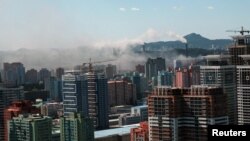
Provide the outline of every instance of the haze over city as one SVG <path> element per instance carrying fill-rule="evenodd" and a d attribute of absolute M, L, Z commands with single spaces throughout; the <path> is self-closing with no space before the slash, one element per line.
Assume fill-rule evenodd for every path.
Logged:
<path fill-rule="evenodd" d="M 236 1 L 223 1 L 209 0 L 201 1 L 193 0 L 189 1 L 171 0 L 160 0 L 156 2 L 151 0 L 123 1 L 109 0 L 111 1 L 99 1 L 95 0 L 91 1 L 82 1 L 78 0 L 74 1 L 60 0 L 49 1 L 51 0 L 36 1 L 30 0 L 23 1 L 13 0 L 0 0 L 0 38 L 0 48 L 1 62 L 7 61 L 11 62 L 16 61 L 22 61 L 28 68 L 33 67 L 37 68 L 42 67 L 63 66 L 67 67 L 75 65 L 87 60 L 91 57 L 97 60 L 114 58 L 113 53 L 113 48 L 119 49 L 119 62 L 124 62 L 122 58 L 131 58 L 133 61 L 135 55 L 128 51 L 128 45 L 141 44 L 148 42 L 178 40 L 186 42 L 183 36 L 194 32 L 210 39 L 229 39 L 231 34 L 224 32 L 228 29 L 239 29 L 242 25 L 249 27 L 250 22 L 243 14 L 247 13 L 247 7 L 250 2 L 246 1 L 242 4 Z M 71 56 L 72 61 L 66 62 L 62 60 Z M 141 60 L 146 61 L 142 57 Z M 48 64 L 43 62 L 49 62 Z"/>
<path fill-rule="evenodd" d="M 249 141 L 250 133 L 250 68 L 250 21 L 248 17 L 250 1 L 222 0 L 128 0 L 121 1 L 113 0 L 0 0 L 0 141 L 140 141 L 204 141 L 216 140 L 230 137 L 242 141 Z"/>

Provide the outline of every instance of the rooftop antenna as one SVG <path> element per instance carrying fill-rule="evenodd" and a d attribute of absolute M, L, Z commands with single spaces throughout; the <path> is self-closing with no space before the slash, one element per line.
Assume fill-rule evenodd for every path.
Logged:
<path fill-rule="evenodd" d="M 231 32 L 240 33 L 243 37 L 244 33 L 248 33 L 249 35 L 250 31 L 250 30 L 245 30 L 243 27 L 242 25 L 241 30 L 228 30 L 225 32 Z"/>

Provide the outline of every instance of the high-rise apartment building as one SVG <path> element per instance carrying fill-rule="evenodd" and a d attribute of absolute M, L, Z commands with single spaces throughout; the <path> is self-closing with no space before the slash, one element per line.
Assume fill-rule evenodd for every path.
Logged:
<path fill-rule="evenodd" d="M 175 82 L 174 86 L 177 87 L 182 87 L 180 88 L 186 87 L 190 87 L 190 72 L 188 68 L 184 68 L 182 69 L 178 68 L 180 69 L 175 70 Z"/>
<path fill-rule="evenodd" d="M 8 141 L 8 124 L 7 126 L 8 120 L 10 120 L 14 117 L 18 117 L 20 113 L 21 114 L 27 114 L 29 113 L 36 114 L 40 113 L 40 109 L 36 108 L 37 107 L 32 106 L 32 102 L 31 101 L 23 100 L 19 100 L 21 101 L 16 101 L 12 102 L 10 106 L 7 107 L 4 111 L 4 127 L 5 137 L 4 141 Z"/>
<path fill-rule="evenodd" d="M 233 38 L 234 44 L 233 44 L 229 47 L 230 61 L 231 64 L 236 65 L 236 69 L 237 93 L 237 103 L 238 123 L 239 125 L 243 125 L 250 124 L 250 107 L 249 109 L 250 103 L 249 101 L 250 97 L 250 88 L 249 90 L 250 84 L 250 35 L 244 35 L 245 31 L 242 27 L 242 30 L 240 31 L 241 35 L 233 36 Z"/>
<path fill-rule="evenodd" d="M 164 58 L 159 57 L 155 59 L 148 58 L 148 59 L 145 65 L 145 72 L 147 80 L 151 80 L 153 76 L 154 77 L 157 77 L 158 73 L 158 71 L 165 71 L 166 69 L 166 63 Z"/>
<path fill-rule="evenodd" d="M 48 80 L 51 75 L 50 71 L 46 68 L 42 68 L 39 72 L 38 75 L 38 79 L 39 81 L 43 81 L 44 82 L 47 78 Z"/>
<path fill-rule="evenodd" d="M 53 76 L 49 77 L 49 78 L 45 80 L 45 90 L 49 91 L 49 96 L 51 99 L 52 100 L 58 101 L 61 102 L 62 100 L 62 79 L 56 77 L 52 77 Z"/>
<path fill-rule="evenodd" d="M 117 81 L 119 80 L 115 80 L 113 81 L 108 81 L 108 90 L 109 104 L 110 106 L 127 105 L 134 105 L 136 102 L 136 88 L 135 84 L 133 84 L 129 82 L 123 80 Z"/>
<path fill-rule="evenodd" d="M 60 118 L 60 123 L 61 137 L 61 141 L 94 141 L 94 127 L 92 119 L 85 117 L 80 113 L 71 113 L 68 115 Z"/>
<path fill-rule="evenodd" d="M 224 93 L 228 96 L 226 98 L 227 104 L 227 110 L 229 118 L 229 123 L 232 124 L 237 124 L 237 104 L 236 85 L 236 69 L 234 65 L 224 65 L 227 60 L 228 60 L 228 56 L 216 55 L 205 56 L 209 65 L 204 66 L 200 66 L 200 78 L 201 84 L 212 85 L 220 85 L 223 89 Z"/>
<path fill-rule="evenodd" d="M 33 69 L 28 70 L 25 74 L 25 83 L 28 84 L 34 84 L 38 82 L 38 74 L 37 70 Z"/>
<path fill-rule="evenodd" d="M 174 76 L 173 72 L 163 71 L 159 72 L 158 73 L 157 82 L 158 86 L 173 86 L 173 82 Z"/>
<path fill-rule="evenodd" d="M 238 115 L 238 124 L 241 125 L 250 124 L 250 108 L 249 110 L 250 104 L 250 70 L 250 66 L 248 65 L 246 66 L 242 65 L 238 65 L 237 68 L 237 93 Z"/>
<path fill-rule="evenodd" d="M 22 100 L 24 96 L 23 88 L 22 86 L 20 87 L 12 88 L 8 88 L 1 86 L 0 87 L 0 141 L 3 141 L 4 139 L 4 109 L 8 107 L 12 102 L 18 100 Z"/>
<path fill-rule="evenodd" d="M 229 47 L 229 53 L 231 56 L 230 61 L 232 65 L 243 65 L 247 63 L 243 61 L 245 60 L 243 59 L 244 55 L 249 55 L 250 53 L 250 35 L 239 35 L 237 36 L 233 36 L 234 43 L 233 45 Z"/>
<path fill-rule="evenodd" d="M 190 77 L 190 85 L 200 85 L 200 66 L 196 65 L 192 65 L 189 67 Z"/>
<path fill-rule="evenodd" d="M 13 117 L 10 121 L 9 119 L 8 126 L 9 136 L 9 141 L 51 141 L 52 129 L 52 120 L 50 117 L 42 116 L 38 114 L 31 115 L 27 115 L 23 114 L 25 115 L 20 115 L 17 117 Z"/>
<path fill-rule="evenodd" d="M 64 115 L 69 115 L 67 114 L 77 112 L 82 112 L 84 116 L 90 117 L 93 121 L 94 123 L 94 127 L 97 129 L 103 129 L 108 128 L 108 110 L 109 106 L 108 101 L 108 89 L 107 80 L 104 76 L 103 74 L 95 74 L 92 70 L 85 74 L 82 74 L 78 71 L 74 71 L 72 72 L 68 72 L 62 77 L 63 89 L 63 99 L 64 111 Z"/>
<path fill-rule="evenodd" d="M 225 110 L 226 105 L 224 100 L 226 95 L 223 92 L 223 88 L 212 86 L 195 85 L 190 88 L 163 87 L 156 87 L 148 99 L 149 129 L 149 141 L 186 141 L 207 140 L 207 125 L 224 125 L 228 124 L 228 118 L 227 114 Z"/>
<path fill-rule="evenodd" d="M 144 93 L 148 88 L 148 84 L 146 78 L 143 74 L 136 73 L 132 73 L 134 74 L 131 76 L 132 83 L 135 84 L 136 88 L 136 96 L 137 100 L 140 100 L 144 98 L 145 97 Z"/>
<path fill-rule="evenodd" d="M 64 73 L 64 68 L 59 67 L 59 68 L 56 69 L 56 76 L 60 81 L 61 79 L 61 78 Z"/>
<path fill-rule="evenodd" d="M 13 62 L 15 63 L 4 63 L 3 78 L 3 82 L 8 85 L 17 86 L 22 85 L 20 84 L 24 84 L 25 80 L 25 69 L 22 63 L 18 62 Z"/>

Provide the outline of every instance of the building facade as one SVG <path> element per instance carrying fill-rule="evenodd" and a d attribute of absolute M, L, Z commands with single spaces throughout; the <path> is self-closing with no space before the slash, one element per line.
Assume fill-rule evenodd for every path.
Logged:
<path fill-rule="evenodd" d="M 43 81 L 44 82 L 47 78 L 48 80 L 51 75 L 50 71 L 46 68 L 42 68 L 39 72 L 38 75 L 38 79 L 39 81 Z"/>
<path fill-rule="evenodd" d="M 49 93 L 49 95 L 50 99 L 55 101 L 60 102 L 62 101 L 62 79 L 60 79 L 56 77 L 49 77 L 49 79 L 46 79 L 45 84 L 45 91 L 46 89 Z"/>
<path fill-rule="evenodd" d="M 129 82 L 122 80 L 119 81 L 115 80 L 113 81 L 108 81 L 108 90 L 109 104 L 110 106 L 127 105 L 134 105 L 136 102 L 136 86 L 133 84 Z"/>
<path fill-rule="evenodd" d="M 158 71 L 165 71 L 166 69 L 166 62 L 164 58 L 159 57 L 154 59 L 148 58 L 148 59 L 145 65 L 145 72 L 147 80 L 151 80 L 153 76 L 154 77 L 157 77 Z"/>
<path fill-rule="evenodd" d="M 52 119 L 49 117 L 47 117 L 39 115 L 20 115 L 17 117 L 13 117 L 8 123 L 9 141 L 51 141 L 52 127 Z"/>
<path fill-rule="evenodd" d="M 32 102 L 31 101 L 23 100 L 19 100 L 21 101 L 16 101 L 12 102 L 10 106 L 7 107 L 4 111 L 4 133 L 5 131 L 4 141 L 8 141 L 8 124 L 7 126 L 8 120 L 10 120 L 14 117 L 18 117 L 20 113 L 21 114 L 29 114 L 27 113 L 34 114 L 38 114 L 40 113 L 40 109 L 36 108 L 37 107 L 32 106 Z"/>
<path fill-rule="evenodd" d="M 158 86 L 173 86 L 173 82 L 174 76 L 173 72 L 161 71 L 162 72 L 158 72 L 157 82 Z"/>
<path fill-rule="evenodd" d="M 38 74 L 37 70 L 33 69 L 28 70 L 25 74 L 25 83 L 28 84 L 36 84 L 38 81 Z"/>
<path fill-rule="evenodd" d="M 244 35 L 245 30 L 244 32 L 243 27 L 241 31 L 240 30 L 241 35 L 233 36 L 234 45 L 233 43 L 229 48 L 230 58 L 230 62 L 232 65 L 236 65 L 236 69 L 237 93 L 237 110 L 238 115 L 237 116 L 239 125 L 246 125 L 250 124 L 250 107 L 249 109 L 250 104 L 249 99 L 250 101 L 250 88 L 249 90 L 250 83 L 249 79 L 250 75 L 250 35 Z"/>
<path fill-rule="evenodd" d="M 218 85 L 222 87 L 224 92 L 227 96 L 226 98 L 227 104 L 227 110 L 229 117 L 229 123 L 232 124 L 237 124 L 237 104 L 236 85 L 236 70 L 235 66 L 231 65 L 225 65 L 223 66 L 200 66 L 200 76 L 201 84 L 212 85 Z"/>
<path fill-rule="evenodd" d="M 149 132 L 148 123 L 146 122 L 141 122 L 139 127 L 135 128 L 132 128 L 130 132 L 130 141 L 149 141 Z"/>
<path fill-rule="evenodd" d="M 63 94 L 64 115 L 69 115 L 67 114 L 77 112 L 81 112 L 85 115 L 83 116 L 89 117 L 93 120 L 95 129 L 103 129 L 108 128 L 108 110 L 109 106 L 108 101 L 108 89 L 107 80 L 102 73 L 98 75 L 92 71 L 85 74 L 83 74 L 75 72 L 69 72 L 62 76 Z"/>
<path fill-rule="evenodd" d="M 242 65 L 246 64 L 246 63 L 243 58 L 244 55 L 249 55 L 250 53 L 250 35 L 239 35 L 237 36 L 233 36 L 234 43 L 233 45 L 229 47 L 229 54 L 231 55 L 230 62 L 233 65 Z"/>
<path fill-rule="evenodd" d="M 24 84 L 25 80 L 25 69 L 22 63 L 18 62 L 13 62 L 15 63 L 4 63 L 3 66 L 4 64 L 3 77 L 3 82 L 7 84 L 7 85 L 20 86 L 22 84 Z"/>
<path fill-rule="evenodd" d="M 92 119 L 85 117 L 80 113 L 71 113 L 68 115 L 60 118 L 60 121 L 61 141 L 94 141 L 94 127 Z"/>
<path fill-rule="evenodd" d="M 8 88 L 1 86 L 0 87 L 0 140 L 3 141 L 4 139 L 4 109 L 8 107 L 13 101 L 20 100 L 24 99 L 24 94 L 22 85 L 21 87 L 12 88 Z"/>
<path fill-rule="evenodd" d="M 64 73 L 64 68 L 59 67 L 59 68 L 56 69 L 56 79 L 57 77 L 60 81 L 62 77 L 62 76 Z"/>
<path fill-rule="evenodd" d="M 250 66 L 248 65 L 249 66 L 238 65 L 237 68 L 237 93 L 238 115 L 238 123 L 239 125 L 243 125 L 250 124 L 250 114 L 248 106 L 249 108 L 250 106 Z"/>
<path fill-rule="evenodd" d="M 219 87 L 212 87 L 199 85 L 195 85 L 190 88 L 181 88 L 159 87 L 155 88 L 152 94 L 148 97 L 149 131 L 149 141 L 161 141 L 165 140 L 174 141 L 184 141 L 207 140 L 207 126 L 219 124 L 220 125 L 224 125 L 228 124 L 228 118 L 227 114 L 225 110 L 225 102 L 224 100 L 226 95 L 223 93 L 223 89 Z"/>
<path fill-rule="evenodd" d="M 177 87 L 183 88 L 185 87 L 189 87 L 191 86 L 190 79 L 191 79 L 190 76 L 190 72 L 188 68 L 181 68 L 183 69 L 179 69 L 175 70 L 175 82 L 174 86 Z"/>
<path fill-rule="evenodd" d="M 144 92 L 148 89 L 148 85 L 146 77 L 142 74 L 137 73 L 133 73 L 133 75 L 131 77 L 132 83 L 135 84 L 136 88 L 136 99 L 139 100 L 143 99 L 145 96 Z"/>

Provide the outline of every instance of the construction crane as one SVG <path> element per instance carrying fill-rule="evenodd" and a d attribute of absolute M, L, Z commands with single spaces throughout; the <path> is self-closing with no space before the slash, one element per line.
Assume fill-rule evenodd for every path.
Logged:
<path fill-rule="evenodd" d="M 89 62 L 84 62 L 83 65 L 84 67 L 87 63 L 89 66 L 89 72 L 93 72 L 93 64 L 102 63 L 106 62 L 115 61 L 115 59 L 106 60 L 102 61 L 93 61 L 95 62 L 91 61 L 91 58 L 89 58 Z"/>
<path fill-rule="evenodd" d="M 230 32 L 241 33 L 239 34 L 244 35 L 244 33 L 248 33 L 249 35 L 250 31 L 250 30 L 245 30 L 243 27 L 242 25 L 241 30 L 228 30 L 225 32 Z"/>

